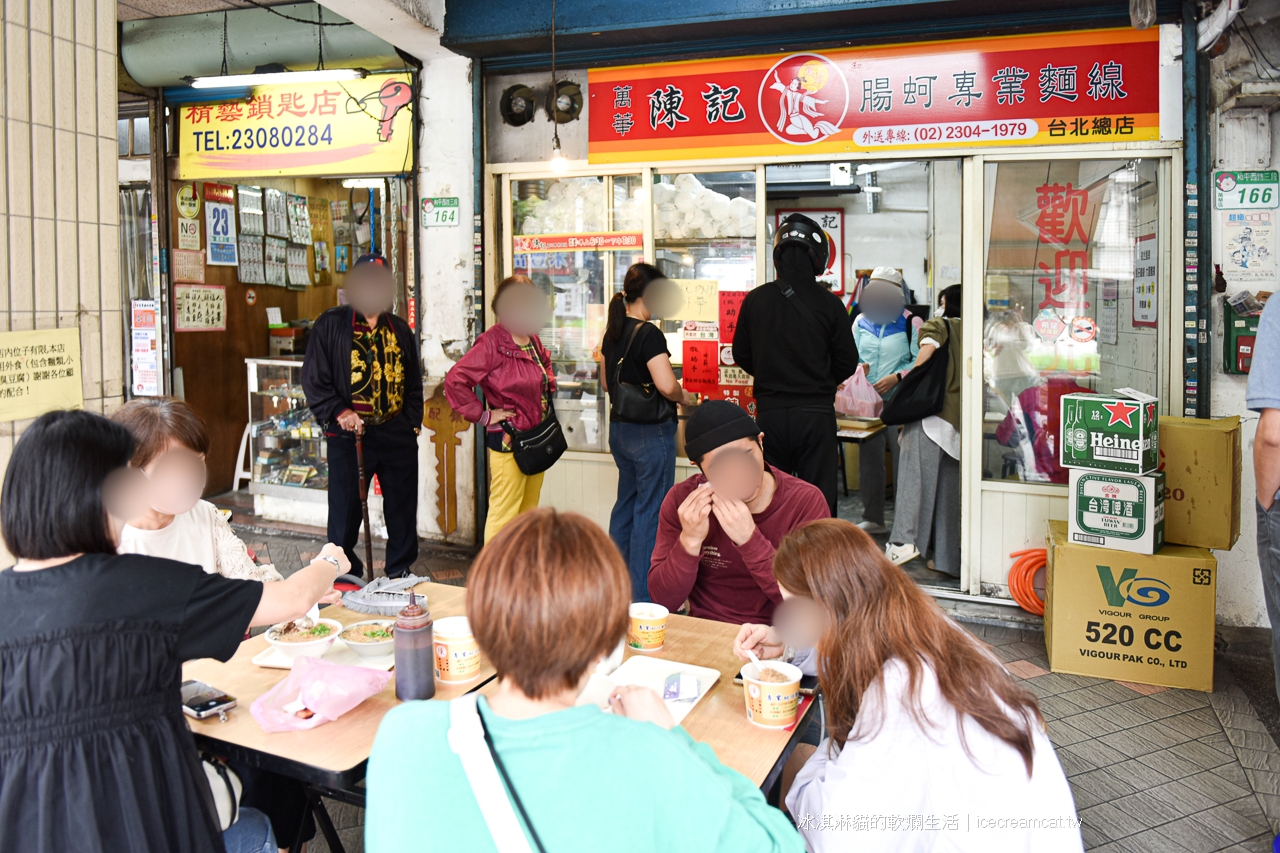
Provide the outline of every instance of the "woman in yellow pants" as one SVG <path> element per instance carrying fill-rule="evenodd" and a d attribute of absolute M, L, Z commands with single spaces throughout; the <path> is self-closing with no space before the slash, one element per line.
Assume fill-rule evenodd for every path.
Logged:
<path fill-rule="evenodd" d="M 510 447 L 510 438 L 501 425 L 508 420 L 516 432 L 531 429 L 543 421 L 556 386 L 551 357 L 535 333 L 546 324 L 550 309 L 546 296 L 526 277 L 518 274 L 501 281 L 491 303 L 498 322 L 481 334 L 468 352 L 451 369 L 445 379 L 445 394 L 450 406 L 469 421 L 484 427 L 491 477 L 488 514 L 483 537 L 486 543 L 517 515 L 538 506 L 543 474 L 527 475 L 518 468 Z M 477 385 L 483 393 L 487 406 L 476 393 Z"/>

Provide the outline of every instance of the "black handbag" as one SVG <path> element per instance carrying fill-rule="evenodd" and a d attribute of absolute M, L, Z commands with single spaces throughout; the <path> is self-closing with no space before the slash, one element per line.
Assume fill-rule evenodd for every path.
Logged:
<path fill-rule="evenodd" d="M 551 467 L 567 451 L 567 440 L 556 416 L 553 400 L 548 396 L 547 401 L 548 406 L 547 413 L 541 423 L 531 429 L 518 431 L 512 426 L 509 420 L 504 420 L 501 425 L 503 429 L 511 438 L 511 446 L 514 458 L 521 472 L 527 475 L 542 473 Z"/>
<path fill-rule="evenodd" d="M 947 319 L 948 339 L 940 345 L 932 357 L 923 365 L 910 371 L 898 386 L 896 392 L 885 402 L 880 419 L 885 425 L 897 425 L 915 422 L 940 413 L 944 407 L 947 391 L 950 355 L 949 346 L 952 335 L 950 323 Z"/>
<path fill-rule="evenodd" d="M 665 422 L 675 414 L 675 404 L 662 395 L 653 383 L 634 384 L 622 382 L 620 378 L 621 368 L 638 333 L 644 323 L 638 323 L 632 329 L 623 353 L 618 360 L 609 383 L 611 414 L 613 420 L 636 424 L 653 424 Z"/>

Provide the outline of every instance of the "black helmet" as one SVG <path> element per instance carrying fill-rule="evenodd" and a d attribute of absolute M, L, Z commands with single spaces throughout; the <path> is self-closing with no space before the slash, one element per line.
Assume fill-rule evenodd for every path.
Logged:
<path fill-rule="evenodd" d="M 828 238 L 822 228 L 815 221 L 802 214 L 794 213 L 787 216 L 778 227 L 774 240 L 773 260 L 777 267 L 782 246 L 794 244 L 803 246 L 810 257 L 815 275 L 821 274 L 826 268 L 829 258 Z"/>

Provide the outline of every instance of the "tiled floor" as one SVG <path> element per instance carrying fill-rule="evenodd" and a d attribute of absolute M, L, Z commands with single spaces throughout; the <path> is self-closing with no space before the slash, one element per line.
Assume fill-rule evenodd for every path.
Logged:
<path fill-rule="evenodd" d="M 1043 634 L 1029 618 L 1026 628 L 978 623 L 1017 613 L 943 603 L 967 628 L 990 645 L 1005 666 L 1039 698 L 1053 744 L 1074 791 L 1086 849 L 1100 853 L 1204 853 L 1211 851 L 1270 851 L 1273 837 L 1280 829 L 1280 750 L 1230 668 L 1219 659 L 1214 694 L 1117 682 L 1049 672 Z M 301 566 L 323 544 L 319 538 L 292 532 L 240 527 L 242 539 L 287 575 Z M 413 572 L 463 586 L 471 556 L 457 550 L 430 548 L 425 545 Z M 333 803 L 330 809 L 348 853 L 362 852 L 362 810 Z M 319 836 L 309 847 L 309 853 L 327 853 L 327 846 Z M 375 546 L 375 560 L 381 560 L 382 549 Z"/>

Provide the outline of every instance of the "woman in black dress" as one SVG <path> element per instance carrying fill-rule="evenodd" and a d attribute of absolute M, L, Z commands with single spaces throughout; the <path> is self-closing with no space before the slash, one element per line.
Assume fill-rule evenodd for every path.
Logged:
<path fill-rule="evenodd" d="M 4 541 L 19 563 L 0 575 L 0 849 L 32 853 L 205 853 L 224 849 L 207 782 L 180 706 L 181 662 L 206 657 L 229 660 L 249 627 L 301 617 L 348 567 L 319 558 L 284 581 L 266 585 L 208 574 L 192 565 L 138 555 L 116 555 L 116 541 L 125 519 L 135 516 L 145 493 L 145 477 L 128 466 L 134 444 L 126 429 L 90 412 L 56 412 L 41 416 L 18 440 L 6 471 L 0 505 Z"/>

